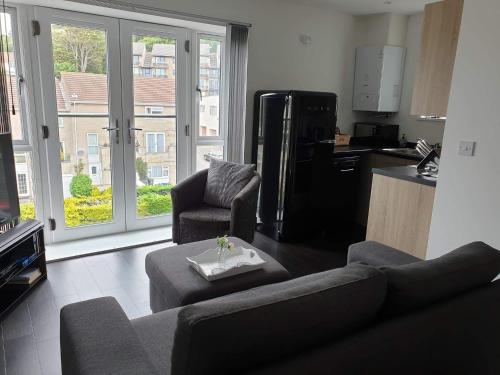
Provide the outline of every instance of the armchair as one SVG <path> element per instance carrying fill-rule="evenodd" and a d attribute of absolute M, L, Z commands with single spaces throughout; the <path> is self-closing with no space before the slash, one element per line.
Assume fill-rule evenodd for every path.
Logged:
<path fill-rule="evenodd" d="M 227 234 L 228 235 L 237 237 L 247 242 L 252 242 L 256 223 L 256 217 L 257 203 L 261 177 L 256 173 L 232 201 L 231 208 L 216 207 L 204 203 L 204 196 L 208 173 L 208 168 L 194 174 L 174 187 L 171 192 L 173 208 L 173 242 L 180 244 L 208 239 Z"/>

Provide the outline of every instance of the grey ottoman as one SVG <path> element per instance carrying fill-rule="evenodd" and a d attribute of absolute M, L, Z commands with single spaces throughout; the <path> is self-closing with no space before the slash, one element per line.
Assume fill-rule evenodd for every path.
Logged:
<path fill-rule="evenodd" d="M 290 278 L 288 271 L 269 255 L 257 249 L 244 241 L 234 237 L 228 239 L 237 246 L 254 249 L 266 263 L 262 269 L 231 277 L 210 282 L 206 280 L 188 265 L 186 257 L 197 255 L 206 250 L 215 247 L 215 239 L 208 240 L 171 247 L 149 253 L 146 257 L 145 263 L 146 271 L 150 281 L 150 305 L 153 313 L 206 300 L 249 289 L 257 286 L 284 281 Z"/>

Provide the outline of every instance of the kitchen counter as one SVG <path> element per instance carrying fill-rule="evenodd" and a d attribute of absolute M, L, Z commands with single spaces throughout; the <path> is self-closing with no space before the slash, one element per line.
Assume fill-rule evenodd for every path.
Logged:
<path fill-rule="evenodd" d="M 373 152 L 374 153 L 386 155 L 416 161 L 417 163 L 421 161 L 423 157 L 419 155 L 415 155 L 384 149 L 374 146 L 367 146 L 351 145 L 346 146 L 334 146 L 334 155 L 341 156 L 351 154 L 360 154 Z"/>
<path fill-rule="evenodd" d="M 399 166 L 397 167 L 377 168 L 373 168 L 373 174 L 376 174 L 385 176 L 416 183 L 433 187 L 436 187 L 437 179 L 423 176 L 419 175 L 415 166 Z"/>
<path fill-rule="evenodd" d="M 347 154 L 351 154 L 356 153 L 354 154 L 368 153 L 373 151 L 377 149 L 375 147 L 367 146 L 362 146 L 348 145 L 346 146 L 335 146 L 334 149 L 334 155 L 343 156 L 341 155 Z"/>

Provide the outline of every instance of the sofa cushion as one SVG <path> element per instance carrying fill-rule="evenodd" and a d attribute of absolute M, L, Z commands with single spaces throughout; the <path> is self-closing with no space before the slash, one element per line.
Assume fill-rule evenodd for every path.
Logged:
<path fill-rule="evenodd" d="M 384 300 L 386 291 L 386 279 L 383 273 L 375 268 L 366 265 L 354 264 L 344 268 L 311 275 L 288 281 L 264 286 L 184 307 L 180 312 L 174 344 L 172 362 L 172 375 L 180 374 L 239 373 L 251 368 L 309 348 L 328 341 L 367 324 L 375 317 Z"/>
<path fill-rule="evenodd" d="M 388 288 L 386 301 L 383 308 L 383 314 L 390 316 L 402 313 L 409 310 L 425 306 L 437 301 L 451 297 L 458 294 L 491 282 L 500 273 L 500 252 L 482 242 L 474 242 L 457 249 L 436 259 L 417 262 L 405 265 L 395 266 L 383 266 L 379 268 L 386 274 L 388 281 Z"/>
<path fill-rule="evenodd" d="M 204 202 L 212 206 L 228 208 L 231 208 L 232 199 L 240 192 L 253 176 L 255 167 L 254 165 L 245 165 L 227 162 L 212 158 L 210 163 L 204 197 Z"/>
<path fill-rule="evenodd" d="M 182 243 L 194 242 L 229 234 L 230 228 L 231 210 L 225 208 L 221 208 L 209 206 L 203 206 L 196 209 L 184 211 L 179 214 L 179 219 L 180 225 L 179 232 Z"/>

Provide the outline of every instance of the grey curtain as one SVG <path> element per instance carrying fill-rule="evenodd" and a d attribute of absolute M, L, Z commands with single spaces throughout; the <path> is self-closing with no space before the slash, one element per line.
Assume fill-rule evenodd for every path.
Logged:
<path fill-rule="evenodd" d="M 228 28 L 229 47 L 228 56 L 228 107 L 227 113 L 228 129 L 228 160 L 233 162 L 242 163 L 244 158 L 246 104 L 247 78 L 248 42 L 248 27 L 237 25 L 230 25 Z"/>
<path fill-rule="evenodd" d="M 5 35 L 1 35 L 0 46 L 0 134 L 10 133 L 10 121 L 9 110 L 10 112 L 8 93 L 7 79 L 8 79 L 6 70 L 5 69 L 5 61 L 8 50 Z M 2 17 L 2 25 L 5 18 Z"/>

